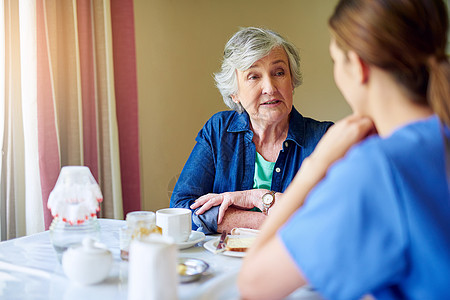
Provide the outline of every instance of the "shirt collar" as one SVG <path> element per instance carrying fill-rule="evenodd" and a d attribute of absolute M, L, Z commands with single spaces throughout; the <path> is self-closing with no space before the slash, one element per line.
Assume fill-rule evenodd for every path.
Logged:
<path fill-rule="evenodd" d="M 288 134 L 286 140 L 290 140 L 294 141 L 297 145 L 302 147 L 304 146 L 305 126 L 305 121 L 303 116 L 293 107 L 290 115 L 289 126 Z"/>
<path fill-rule="evenodd" d="M 303 146 L 304 137 L 305 131 L 305 125 L 304 118 L 293 106 L 290 115 L 288 134 L 286 140 L 291 140 L 299 146 Z M 238 132 L 251 131 L 250 126 L 250 122 L 248 114 L 244 111 L 243 113 L 235 113 L 228 127 L 227 132 Z"/>

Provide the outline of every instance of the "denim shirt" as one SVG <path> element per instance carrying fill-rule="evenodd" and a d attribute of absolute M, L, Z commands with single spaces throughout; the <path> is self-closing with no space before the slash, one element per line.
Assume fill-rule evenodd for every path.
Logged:
<path fill-rule="evenodd" d="M 196 144 L 185 165 L 174 189 L 170 202 L 170 207 L 177 207 L 188 208 L 199 197 L 209 193 L 218 193 L 247 190 L 252 189 L 255 169 L 256 149 L 253 140 L 253 132 L 250 128 L 250 121 L 247 113 L 238 113 L 234 111 L 223 111 L 215 114 L 208 120 L 196 137 Z M 293 107 L 290 115 L 288 135 L 279 154 L 274 167 L 271 190 L 283 193 L 296 174 L 303 160 L 311 154 L 320 139 L 333 122 L 320 122 L 303 116 Z M 218 212 L 219 206 L 215 206 L 201 215 L 192 214 L 193 228 L 206 233 L 216 233 Z"/>

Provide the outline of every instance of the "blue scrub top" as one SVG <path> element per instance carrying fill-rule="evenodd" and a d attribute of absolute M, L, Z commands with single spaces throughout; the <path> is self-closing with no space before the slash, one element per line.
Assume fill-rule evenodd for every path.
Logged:
<path fill-rule="evenodd" d="M 438 118 L 434 117 L 410 124 L 399 129 L 387 138 L 372 137 L 353 147 L 346 156 L 331 167 L 326 176 L 310 193 L 303 208 L 298 210 L 278 233 L 287 250 L 309 282 L 325 297 L 331 299 L 358 299 L 369 292 L 377 299 L 446 299 L 450 294 L 450 197 L 445 168 L 443 136 Z"/>

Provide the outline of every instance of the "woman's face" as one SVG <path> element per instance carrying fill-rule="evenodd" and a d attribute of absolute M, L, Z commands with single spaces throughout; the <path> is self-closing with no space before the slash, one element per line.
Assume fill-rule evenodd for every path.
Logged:
<path fill-rule="evenodd" d="M 257 61 L 248 69 L 244 71 L 237 70 L 238 88 L 238 93 L 232 96 L 233 101 L 242 105 L 249 115 L 252 121 L 261 123 L 272 124 L 285 120 L 291 111 L 293 103 L 293 87 L 290 73 L 288 57 L 286 53 L 282 47 L 275 47 L 268 55 Z"/>
<path fill-rule="evenodd" d="M 363 100 L 365 96 L 361 88 L 360 82 L 361 70 L 356 57 L 349 57 L 337 44 L 333 37 L 330 43 L 330 54 L 334 64 L 333 69 L 335 82 L 338 88 L 354 112 L 363 113 Z"/>

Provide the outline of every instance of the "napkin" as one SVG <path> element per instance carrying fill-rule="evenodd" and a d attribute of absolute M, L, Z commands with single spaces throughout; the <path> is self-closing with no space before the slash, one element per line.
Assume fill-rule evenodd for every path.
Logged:
<path fill-rule="evenodd" d="M 249 235 L 254 236 L 258 235 L 260 231 L 255 229 L 245 228 L 233 228 L 231 231 L 231 235 Z"/>
<path fill-rule="evenodd" d="M 178 248 L 171 238 L 155 235 L 151 235 L 146 238 L 140 239 L 134 239 L 131 243 L 129 251 L 129 257 L 128 300 L 144 300 L 177 299 L 177 289 L 178 285 L 177 266 Z"/>

